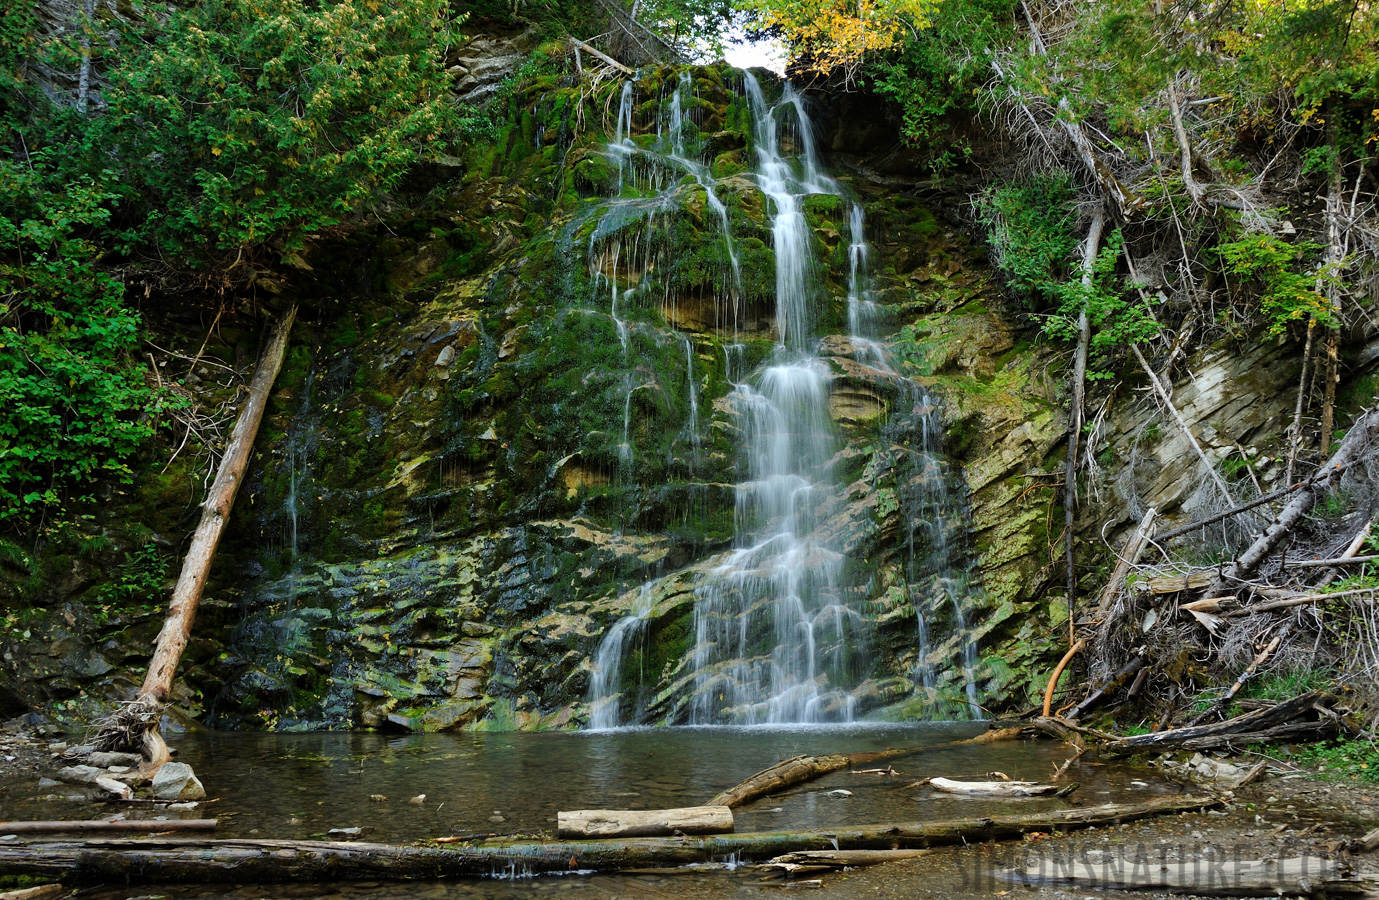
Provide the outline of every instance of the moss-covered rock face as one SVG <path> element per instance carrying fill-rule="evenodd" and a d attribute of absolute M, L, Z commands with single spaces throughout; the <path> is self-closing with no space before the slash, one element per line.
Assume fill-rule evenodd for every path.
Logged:
<path fill-rule="evenodd" d="M 616 83 L 593 95 L 539 60 L 520 88 L 497 93 L 507 112 L 500 139 L 412 209 L 386 213 L 386 226 L 318 250 L 300 290 L 303 309 L 183 667 L 176 704 L 217 726 L 282 728 L 567 728 L 589 723 L 595 656 L 617 622 L 636 614 L 614 671 L 621 721 L 685 721 L 690 713 L 696 604 L 745 522 L 738 505 L 747 421 L 734 385 L 755 379 L 778 341 L 771 203 L 758 187 L 752 121 L 735 72 L 714 67 L 645 70 L 627 93 Z M 822 542 L 838 554 L 829 589 L 868 621 L 849 673 L 858 713 L 891 718 L 969 715 L 973 698 L 994 707 L 1021 707 L 1060 650 L 1068 614 L 1057 544 L 1065 422 L 1061 358 L 1007 302 L 957 224 L 958 197 L 926 205 L 897 190 L 859 154 L 837 195 L 807 195 L 801 205 L 813 259 L 815 355 L 829 371 L 827 410 L 837 449 L 826 466 L 837 490 L 811 510 Z M 78 722 L 137 684 L 186 535 L 194 525 L 208 455 L 167 451 L 129 486 L 92 498 L 89 517 L 36 549 L 0 543 L 2 713 L 34 705 Z M 1146 504 L 1180 516 L 1194 503 L 1177 437 L 1146 401 L 1115 405 L 1091 448 L 1103 462 L 1098 505 L 1083 513 L 1078 557 L 1093 562 L 1107 557 L 1096 522 L 1127 523 Z M 1219 348 L 1193 361 L 1195 383 L 1175 396 L 1212 454 L 1276 440 L 1292 372 L 1272 347 L 1241 355 Z M 240 321 L 206 323 L 167 317 L 159 342 L 247 367 L 258 330 Z M 885 353 L 849 337 L 853 202 L 864 209 L 871 248 L 869 295 L 884 319 Z M 204 410 L 233 409 L 233 386 L 206 365 L 177 375 Z"/>

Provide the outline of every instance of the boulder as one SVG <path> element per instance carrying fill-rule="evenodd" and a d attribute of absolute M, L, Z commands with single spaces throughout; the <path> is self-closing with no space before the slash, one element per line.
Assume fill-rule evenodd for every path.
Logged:
<path fill-rule="evenodd" d="M 189 764 L 170 762 L 160 766 L 153 778 L 152 789 L 154 798 L 159 800 L 176 801 L 184 801 L 204 799 L 206 795 L 203 787 Z"/>

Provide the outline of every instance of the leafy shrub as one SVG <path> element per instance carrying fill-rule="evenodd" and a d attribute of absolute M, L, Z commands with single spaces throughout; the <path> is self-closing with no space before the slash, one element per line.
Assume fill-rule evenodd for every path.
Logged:
<path fill-rule="evenodd" d="M 1239 240 L 1218 245 L 1217 250 L 1226 277 L 1256 283 L 1260 289 L 1260 307 L 1272 335 L 1281 333 L 1289 322 L 1315 318 L 1318 324 L 1327 327 L 1337 327 L 1336 317 L 1328 300 L 1314 289 L 1318 276 L 1299 274 L 1293 266 L 1302 254 L 1320 249 L 1316 244 L 1291 245 L 1271 234 L 1248 234 Z M 1333 276 L 1323 272 L 1323 280 Z"/>
<path fill-rule="evenodd" d="M 393 186 L 455 120 L 441 55 L 450 42 L 452 23 L 444 0 L 210 0 L 174 14 L 161 33 L 111 74 L 105 94 L 110 109 L 92 129 L 92 151 L 120 166 L 121 200 L 144 215 L 139 230 L 165 253 L 228 259 L 265 244 L 289 252 L 300 246 L 304 235 L 338 223 L 361 201 Z"/>
<path fill-rule="evenodd" d="M 104 475 L 131 481 L 129 461 L 152 434 L 162 396 L 145 384 L 132 357 L 138 346 L 138 316 L 123 306 L 123 285 L 99 265 L 90 233 L 106 224 L 108 194 L 91 178 L 72 180 L 59 193 L 44 185 L 42 164 L 24 165 L 0 160 L 0 520 L 28 522 Z"/>

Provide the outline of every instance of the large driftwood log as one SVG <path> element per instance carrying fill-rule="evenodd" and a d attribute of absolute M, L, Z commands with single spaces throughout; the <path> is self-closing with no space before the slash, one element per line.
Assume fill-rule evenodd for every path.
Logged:
<path fill-rule="evenodd" d="M 780 762 L 751 776 L 737 785 L 718 794 L 708 802 L 708 806 L 726 806 L 734 808 L 750 801 L 845 768 L 856 767 L 916 752 L 917 747 L 855 754 L 836 754 L 821 756 L 800 755 Z"/>
<path fill-rule="evenodd" d="M 0 842 L 0 873 L 41 877 L 63 877 L 68 883 L 114 880 L 124 883 L 186 883 L 339 881 L 489 875 L 499 872 L 538 873 L 587 869 L 610 871 L 723 860 L 728 857 L 767 859 L 787 853 L 815 850 L 903 849 L 1018 838 L 1027 833 L 1113 824 L 1219 807 L 1221 800 L 1205 797 L 1180 797 L 1139 803 L 911 824 L 888 824 L 829 830 L 666 838 L 637 838 L 582 842 L 496 842 L 479 845 L 452 845 L 448 848 L 312 841 L 157 839 L 89 839 L 84 841 Z"/>
<path fill-rule="evenodd" d="M 940 777 L 934 777 L 929 780 L 929 786 L 941 792 L 973 796 L 992 797 L 1032 797 L 1058 793 L 1067 790 L 1066 786 L 1022 781 L 968 781 L 956 780 Z"/>
<path fill-rule="evenodd" d="M 1224 721 L 1125 737 L 1109 743 L 1106 748 L 1114 752 L 1132 752 L 1181 748 L 1201 750 L 1232 743 L 1246 743 L 1258 734 L 1292 728 L 1298 734 L 1314 732 L 1322 724 L 1334 726 L 1334 720 L 1324 716 L 1325 722 L 1310 722 L 1293 725 L 1294 720 L 1313 710 L 1314 706 L 1329 707 L 1335 703 L 1336 698 L 1321 691 L 1314 691 L 1279 703 L 1273 706 L 1248 712 Z"/>
<path fill-rule="evenodd" d="M 1227 897 L 1368 895 L 1375 883 L 1346 873 L 1341 863 L 1318 856 L 1307 856 L 1247 861 L 1223 855 L 1208 859 L 1187 855 L 1173 859 L 1153 857 L 1111 856 L 1101 861 L 1033 856 L 1024 866 L 1002 872 L 1003 877 L 1016 883 L 1073 885 L 1082 889 L 1111 889 Z"/>
<path fill-rule="evenodd" d="M 563 839 L 593 837 L 656 837 L 676 834 L 697 835 L 729 833 L 735 829 L 732 811 L 728 806 L 702 806 L 696 807 L 656 810 L 592 810 L 560 811 L 557 816 L 558 836 Z"/>

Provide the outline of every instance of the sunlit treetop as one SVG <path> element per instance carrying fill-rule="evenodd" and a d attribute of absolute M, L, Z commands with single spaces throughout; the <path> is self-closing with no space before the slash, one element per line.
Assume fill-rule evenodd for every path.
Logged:
<path fill-rule="evenodd" d="M 745 0 L 744 7 L 757 16 L 763 25 L 780 29 L 795 61 L 821 73 L 841 70 L 851 75 L 868 56 L 897 47 L 905 34 L 916 34 L 926 27 L 939 4 L 939 0 Z"/>

